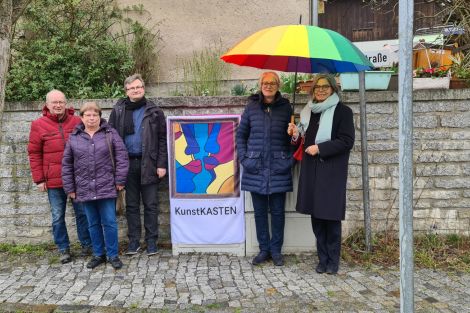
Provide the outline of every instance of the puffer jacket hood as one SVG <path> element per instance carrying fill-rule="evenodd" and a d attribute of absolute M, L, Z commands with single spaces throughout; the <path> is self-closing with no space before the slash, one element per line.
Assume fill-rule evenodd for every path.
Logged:
<path fill-rule="evenodd" d="M 69 116 L 74 116 L 75 110 L 73 107 L 67 108 L 65 109 L 65 113 L 61 120 L 58 116 L 58 115 L 51 113 L 46 104 L 43 108 L 42 111 L 42 115 L 58 123 L 60 122 L 64 122 Z"/>
<path fill-rule="evenodd" d="M 264 104 L 264 96 L 261 91 L 258 92 L 249 96 L 248 98 L 249 102 L 258 102 Z M 277 91 L 275 95 L 275 97 L 274 101 L 269 105 L 280 105 L 283 103 L 289 103 L 289 100 L 283 97 L 279 91 Z"/>

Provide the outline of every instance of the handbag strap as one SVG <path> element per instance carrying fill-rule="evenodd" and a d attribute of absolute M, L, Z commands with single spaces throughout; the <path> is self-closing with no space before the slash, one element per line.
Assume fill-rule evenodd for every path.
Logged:
<path fill-rule="evenodd" d="M 105 132 L 106 140 L 108 147 L 112 164 L 114 173 L 116 169 L 115 167 L 115 163 L 113 151 L 112 146 L 111 140 L 109 136 L 111 135 L 111 133 L 107 131 Z"/>

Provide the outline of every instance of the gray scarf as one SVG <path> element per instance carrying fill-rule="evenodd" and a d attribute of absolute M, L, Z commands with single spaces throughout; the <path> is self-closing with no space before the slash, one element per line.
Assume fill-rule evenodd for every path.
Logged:
<path fill-rule="evenodd" d="M 310 100 L 305 106 L 302 110 L 300 114 L 300 121 L 298 126 L 300 135 L 305 136 L 305 133 L 308 128 L 311 115 L 311 113 L 321 113 L 319 128 L 315 140 L 315 144 L 318 144 L 327 141 L 331 140 L 331 135 L 332 125 L 334 113 L 336 107 L 339 102 L 339 97 L 336 92 L 334 93 L 322 102 L 315 103 Z"/>

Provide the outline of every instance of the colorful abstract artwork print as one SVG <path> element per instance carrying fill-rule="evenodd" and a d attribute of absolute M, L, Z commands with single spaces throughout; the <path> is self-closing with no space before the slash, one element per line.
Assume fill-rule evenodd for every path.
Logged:
<path fill-rule="evenodd" d="M 218 120 L 173 121 L 171 126 L 173 141 L 173 145 L 171 153 L 174 159 L 170 161 L 173 179 L 172 191 L 174 191 L 174 196 L 183 195 L 195 195 L 236 196 L 239 192 L 239 175 L 237 163 L 235 144 L 235 130 L 239 120 L 216 119 Z"/>

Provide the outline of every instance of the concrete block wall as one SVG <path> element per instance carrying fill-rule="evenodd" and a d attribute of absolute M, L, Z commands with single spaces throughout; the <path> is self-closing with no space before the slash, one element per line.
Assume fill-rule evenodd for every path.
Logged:
<path fill-rule="evenodd" d="M 414 187 L 414 225 L 416 231 L 470 235 L 470 88 L 461 90 L 421 91 L 414 93 Z M 40 116 L 41 103 L 7 103 L 2 117 L 0 139 L 0 242 L 30 243 L 51 241 L 50 213 L 46 195 L 37 191 L 31 179 L 26 149 L 31 121 Z M 373 230 L 398 229 L 398 97 L 396 92 L 367 92 L 367 107 L 370 195 Z M 356 128 L 356 141 L 350 160 L 348 187 L 347 215 L 344 229 L 345 235 L 363 226 L 359 112 L 358 93 L 342 93 L 342 100 L 353 109 Z M 167 116 L 181 115 L 241 113 L 246 103 L 246 97 L 170 97 L 158 99 Z M 160 243 L 170 245 L 168 182 L 164 180 L 159 187 L 160 213 Z M 104 117 L 108 116 L 115 100 L 98 100 L 104 111 Z M 73 216 L 70 209 L 67 217 L 70 237 L 76 238 Z M 123 240 L 127 240 L 125 217 L 120 217 L 120 235 Z M 307 100 L 307 96 L 299 96 L 296 101 L 304 104 Z M 68 101 L 77 108 L 85 101 Z M 302 105 L 296 105 L 296 112 L 300 111 Z"/>

